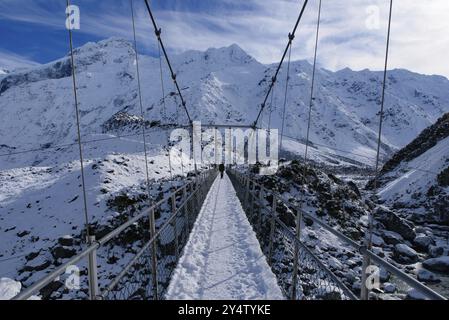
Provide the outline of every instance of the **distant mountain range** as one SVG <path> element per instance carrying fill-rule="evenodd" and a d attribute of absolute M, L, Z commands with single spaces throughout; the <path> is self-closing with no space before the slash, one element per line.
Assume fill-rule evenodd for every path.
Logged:
<path fill-rule="evenodd" d="M 205 123 L 249 124 L 254 121 L 276 65 L 262 65 L 235 44 L 225 48 L 209 49 L 205 52 L 191 51 L 172 56 L 172 62 L 192 117 Z M 4 120 L 0 130 L 2 153 L 12 149 L 19 150 L 73 142 L 75 138 L 74 113 L 70 63 L 67 55 L 55 62 L 11 73 L 0 78 L 0 118 Z M 347 69 L 335 72 L 319 68 L 317 72 L 311 135 L 311 139 L 317 149 L 354 159 L 362 163 L 372 164 L 375 156 L 382 73 L 365 70 L 357 72 Z M 140 116 L 135 65 L 135 56 L 132 44 L 127 41 L 113 38 L 95 43 L 89 43 L 75 50 L 75 57 L 83 135 L 102 133 L 105 124 L 118 113 Z M 427 76 L 404 70 L 392 70 L 388 74 L 385 119 L 382 150 L 384 156 L 390 155 L 410 142 L 424 129 L 432 124 L 443 114 L 449 111 L 449 80 L 441 76 Z M 164 62 L 165 108 L 163 102 L 158 57 L 140 56 L 143 97 L 147 120 L 154 123 L 188 123 L 180 104 Z M 306 61 L 295 61 L 291 63 L 286 109 L 285 135 L 303 141 L 306 135 L 307 110 L 309 103 L 312 66 Z M 273 106 L 268 106 L 262 116 L 259 126 L 281 128 L 286 76 L 284 67 L 280 74 L 274 92 Z M 294 152 L 298 150 L 297 146 L 287 143 L 284 148 Z"/>

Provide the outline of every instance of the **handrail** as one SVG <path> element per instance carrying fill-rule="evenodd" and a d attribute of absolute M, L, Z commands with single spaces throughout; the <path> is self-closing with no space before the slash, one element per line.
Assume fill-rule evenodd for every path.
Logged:
<path fill-rule="evenodd" d="M 113 238 L 122 233 L 126 229 L 139 220 L 144 217 L 164 203 L 170 200 L 170 198 L 189 186 L 197 184 L 199 177 L 203 178 L 210 174 L 213 170 L 209 170 L 199 174 L 194 180 L 187 183 L 173 191 L 168 195 L 126 222 L 110 232 L 102 238 L 92 243 L 86 248 L 68 261 L 57 268 L 14 297 L 13 300 L 25 300 L 29 298 L 34 294 L 53 281 L 66 271 L 67 267 L 75 264 L 88 256 L 93 252 L 108 242 Z M 172 221 L 173 217 L 177 215 L 179 208 L 174 212 L 172 212 L 167 220 L 163 225 L 145 245 L 150 245 L 157 237 L 169 224 Z M 180 208 L 186 204 L 188 199 L 194 196 L 200 189 L 200 187 L 194 189 L 187 199 L 181 204 Z"/>
<path fill-rule="evenodd" d="M 75 264 L 81 260 L 86 257 L 100 246 L 99 243 L 95 243 L 85 249 L 80 253 L 68 261 L 57 268 L 46 276 L 39 280 L 31 286 L 22 292 L 15 296 L 12 300 L 25 300 L 31 297 L 34 293 L 38 291 L 53 281 L 63 273 L 64 273 L 68 266 Z"/>
<path fill-rule="evenodd" d="M 324 229 L 330 232 L 354 248 L 361 253 L 367 253 L 369 257 L 383 267 L 388 271 L 407 284 L 411 287 L 417 289 L 429 298 L 437 300 L 446 300 L 448 299 L 407 274 L 384 259 L 375 254 L 373 251 L 369 250 L 364 246 L 359 244 L 323 221 L 313 216 L 305 211 L 297 205 L 292 204 L 285 200 L 283 196 L 276 192 L 269 190 L 256 181 L 252 179 L 248 175 L 233 169 L 229 170 L 236 175 L 244 178 L 250 181 L 253 185 L 257 186 L 281 202 L 288 207 L 293 208 L 300 211 L 304 217 L 308 218 L 315 222 Z M 249 191 L 256 200 L 258 202 L 257 196 L 250 189 Z"/>

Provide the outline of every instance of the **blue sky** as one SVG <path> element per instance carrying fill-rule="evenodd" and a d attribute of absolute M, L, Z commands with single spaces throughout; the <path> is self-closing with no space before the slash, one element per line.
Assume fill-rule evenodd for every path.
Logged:
<path fill-rule="evenodd" d="M 261 62 L 269 63 L 278 61 L 287 40 L 287 35 L 294 23 L 302 4 L 302 0 L 151 0 L 158 24 L 163 28 L 163 38 L 170 52 L 176 53 L 191 49 L 205 50 L 210 47 L 221 47 L 236 43 Z M 366 68 L 382 70 L 389 0 L 323 0 L 322 29 L 320 36 L 319 64 L 333 70 L 349 67 L 358 70 Z M 68 53 L 67 32 L 65 25 L 65 0 L 0 0 L 0 67 L 12 68 L 37 63 L 47 63 Z M 449 75 L 449 64 L 443 63 L 449 48 L 449 0 L 395 0 L 390 67 L 410 69 L 421 73 Z M 131 39 L 130 0 L 71 0 L 81 8 L 81 29 L 74 33 L 75 47 L 90 41 L 96 41 L 113 36 Z M 313 52 L 314 37 L 318 0 L 310 0 L 295 40 L 292 54 L 294 59 L 311 59 Z M 156 44 L 143 0 L 134 0 L 137 22 L 139 49 L 146 54 L 153 54 Z"/>

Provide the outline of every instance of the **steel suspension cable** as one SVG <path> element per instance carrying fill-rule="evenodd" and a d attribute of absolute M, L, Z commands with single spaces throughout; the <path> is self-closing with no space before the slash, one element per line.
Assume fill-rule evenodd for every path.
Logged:
<path fill-rule="evenodd" d="M 163 108 L 162 117 L 168 118 L 167 117 L 167 111 L 165 97 L 165 89 L 163 77 L 162 62 L 162 56 L 160 44 L 158 41 L 159 64 L 160 72 L 161 88 L 162 98 Z M 168 153 L 168 157 L 170 174 L 170 178 L 173 179 L 172 165 L 171 162 L 170 141 L 170 136 L 171 135 L 167 134 L 167 146 L 166 150 Z"/>
<path fill-rule="evenodd" d="M 312 111 L 314 98 L 315 80 L 316 72 L 317 56 L 319 36 L 321 18 L 322 0 L 319 0 L 318 14 L 317 23 L 316 36 L 315 41 L 314 58 L 312 74 L 311 85 L 311 91 L 309 104 L 308 117 L 307 129 L 306 138 L 306 143 L 304 157 L 304 177 L 305 177 L 307 161 L 308 161 L 308 152 L 310 135 Z"/>
<path fill-rule="evenodd" d="M 156 22 L 150 6 L 148 0 L 145 0 L 146 7 L 153 25 L 155 34 L 159 43 L 170 71 L 171 75 L 173 81 L 177 91 L 181 99 L 181 104 L 184 109 L 188 119 L 189 123 L 192 124 L 192 120 L 186 106 L 186 102 L 183 96 L 177 80 L 175 72 L 174 72 L 167 53 L 165 47 L 161 38 L 161 30 L 158 26 Z"/>
<path fill-rule="evenodd" d="M 382 136 L 383 122 L 384 114 L 385 96 L 386 88 L 387 74 L 389 51 L 390 42 L 391 28 L 392 13 L 393 5 L 393 0 L 390 0 L 389 18 L 388 23 L 387 40 L 386 47 L 385 62 L 384 66 L 383 83 L 382 88 L 381 107 L 379 119 L 378 141 L 377 145 L 376 162 L 376 174 L 374 182 L 376 189 L 377 187 L 378 180 L 379 174 L 380 154 L 380 150 L 382 142 Z"/>
<path fill-rule="evenodd" d="M 266 106 L 267 101 L 272 90 L 275 82 L 277 81 L 277 77 L 281 67 L 284 61 L 287 54 L 289 48 L 291 44 L 294 39 L 299 23 L 301 20 L 303 16 L 306 7 L 308 3 L 308 0 L 305 0 L 292 32 L 288 35 L 289 40 L 287 45 L 284 51 L 280 62 L 277 67 L 276 71 L 273 77 L 272 77 L 270 85 L 263 102 L 260 107 L 260 109 L 257 117 L 252 127 L 256 127 L 259 120 L 261 114 Z"/>
<path fill-rule="evenodd" d="M 148 199 L 151 200 L 150 185 L 149 171 L 148 160 L 148 153 L 146 141 L 146 128 L 145 115 L 143 107 L 141 87 L 140 71 L 139 66 L 139 60 L 138 53 L 136 32 L 134 11 L 133 0 L 130 0 L 130 5 L 132 21 L 133 36 L 135 56 L 136 62 L 136 67 L 138 90 L 140 110 L 142 121 L 142 127 L 141 125 L 144 148 L 145 171 L 146 175 L 146 182 L 148 195 Z"/>
<path fill-rule="evenodd" d="M 308 116 L 308 121 L 306 139 L 306 145 L 304 155 L 303 173 L 304 189 L 301 195 L 301 199 L 299 205 L 300 210 L 297 212 L 296 221 L 296 235 L 300 241 L 301 227 L 302 215 L 301 211 L 303 207 L 305 200 L 306 189 L 307 181 L 306 177 L 307 173 L 307 166 L 308 152 L 309 138 L 311 123 L 311 119 L 313 102 L 315 78 L 316 71 L 317 57 L 319 35 L 321 16 L 322 0 L 319 0 L 318 11 L 316 34 L 315 42 L 313 66 L 311 84 L 311 89 L 309 105 Z M 293 278 L 292 295 L 292 299 L 296 299 L 296 283 L 298 275 L 299 261 L 299 254 L 298 249 L 296 249 L 293 270 Z"/>
<path fill-rule="evenodd" d="M 170 178 L 173 179 L 172 166 L 171 159 L 170 142 L 170 136 L 168 132 L 167 133 L 167 148 L 168 154 L 169 166 L 170 174 Z"/>
<path fill-rule="evenodd" d="M 286 81 L 284 96 L 283 111 L 282 117 L 281 134 L 280 149 L 279 147 L 280 152 L 282 150 L 282 146 L 283 140 L 282 138 L 284 133 L 285 117 L 287 101 L 288 93 L 288 88 L 290 76 L 290 70 L 291 56 L 292 46 L 290 42 L 289 55 L 287 64 Z"/>
<path fill-rule="evenodd" d="M 80 116 L 78 100 L 76 81 L 76 73 L 74 60 L 73 39 L 72 29 L 69 26 L 68 30 L 69 36 L 70 54 L 70 58 L 72 69 L 72 78 L 73 88 L 75 107 L 76 119 L 77 131 L 77 135 L 79 151 L 80 166 L 83 198 L 85 225 L 87 241 L 90 241 L 90 229 L 88 213 L 87 199 L 87 195 L 85 183 L 84 160 L 83 153 L 81 137 L 81 133 Z M 66 0 L 67 9 L 70 7 L 70 1 Z M 69 18 L 69 12 L 67 16 Z"/>
<path fill-rule="evenodd" d="M 271 120 L 273 109 L 273 104 L 275 92 L 275 88 L 274 86 L 271 93 L 270 103 L 269 114 L 268 125 L 268 129 L 271 133 Z"/>
<path fill-rule="evenodd" d="M 165 92 L 163 76 L 162 64 L 162 60 L 161 49 L 159 42 L 158 43 L 159 60 L 160 74 L 161 84 L 162 96 L 163 110 L 163 114 L 166 118 L 167 108 L 166 110 L 165 96 Z"/>
<path fill-rule="evenodd" d="M 176 114 L 176 122 L 179 123 L 179 113 L 178 102 L 176 94 L 176 92 L 173 96 L 174 98 Z M 184 171 L 183 154 L 184 150 L 179 150 L 178 156 L 180 157 L 181 167 L 181 171 L 183 177 L 184 175 Z M 194 127 L 192 126 L 191 126 L 192 128 Z"/>
<path fill-rule="evenodd" d="M 378 186 L 378 181 L 380 172 L 379 168 L 380 164 L 380 150 L 382 142 L 382 135 L 384 112 L 385 99 L 386 85 L 388 69 L 388 63 L 390 42 L 391 30 L 392 13 L 393 9 L 393 0 L 390 0 L 389 9 L 388 27 L 387 29 L 386 48 L 384 66 L 380 111 L 379 120 L 378 135 L 375 170 L 374 185 L 374 193 Z M 367 277 L 366 270 L 370 263 L 369 257 L 365 254 L 364 258 L 362 270 L 362 280 L 361 299 L 367 300 L 369 297 L 369 290 L 365 284 Z M 368 237 L 366 237 L 366 245 L 367 249 L 372 249 L 373 221 L 373 213 L 368 213 Z"/>

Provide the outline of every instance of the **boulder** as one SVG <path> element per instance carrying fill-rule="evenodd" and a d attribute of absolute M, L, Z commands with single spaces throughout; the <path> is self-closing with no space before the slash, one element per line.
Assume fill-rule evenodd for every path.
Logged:
<path fill-rule="evenodd" d="M 384 288 L 384 292 L 387 293 L 392 293 L 396 292 L 397 288 L 395 284 L 387 282 L 388 283 L 384 283 L 383 288 Z"/>
<path fill-rule="evenodd" d="M 404 240 L 401 235 L 393 231 L 391 231 L 385 230 L 384 232 L 383 230 L 382 236 L 385 242 L 390 245 L 395 245 L 403 242 Z"/>
<path fill-rule="evenodd" d="M 387 282 L 390 280 L 391 274 L 391 273 L 386 270 L 387 269 L 381 268 L 380 267 L 379 276 L 380 279 L 379 279 L 382 283 Z"/>
<path fill-rule="evenodd" d="M 427 269 L 438 272 L 449 274 L 449 256 L 442 256 L 444 257 L 433 258 L 423 261 L 423 266 Z"/>
<path fill-rule="evenodd" d="M 371 238 L 372 242 L 373 245 L 376 246 L 380 247 L 385 245 L 385 243 L 383 239 L 381 237 L 374 234 L 373 234 Z"/>
<path fill-rule="evenodd" d="M 361 195 L 360 191 L 357 186 L 353 181 L 349 181 L 347 184 L 350 189 L 351 189 L 360 199 Z"/>
<path fill-rule="evenodd" d="M 426 296 L 416 289 L 410 289 L 407 293 L 406 299 L 409 300 L 426 300 Z"/>
<path fill-rule="evenodd" d="M 429 248 L 428 253 L 431 258 L 436 258 L 442 256 L 444 253 L 444 247 L 440 246 L 435 246 L 431 245 Z"/>
<path fill-rule="evenodd" d="M 429 236 L 425 234 L 418 234 L 413 241 L 414 246 L 419 250 L 422 251 L 427 252 L 428 249 L 430 245 L 434 243 L 434 240 Z"/>
<path fill-rule="evenodd" d="M 333 257 L 329 257 L 328 261 L 328 265 L 331 269 L 335 270 L 338 269 L 342 269 L 343 267 L 343 265 L 337 258 Z"/>
<path fill-rule="evenodd" d="M 73 246 L 74 242 L 74 241 L 73 237 L 69 235 L 64 235 L 66 236 L 61 237 L 58 239 L 58 243 L 62 246 L 69 246 L 67 247 Z"/>
<path fill-rule="evenodd" d="M 378 207 L 375 213 L 375 218 L 385 225 L 388 230 L 393 231 L 397 233 L 402 236 L 405 240 L 413 241 L 416 236 L 415 231 L 414 233 L 413 226 L 409 222 L 402 218 L 392 211 L 384 207 Z"/>
<path fill-rule="evenodd" d="M 23 271 L 27 271 L 31 272 L 40 271 L 47 269 L 51 264 L 51 262 L 50 260 L 43 256 L 40 256 L 28 261 L 25 266 L 24 265 Z"/>
<path fill-rule="evenodd" d="M 25 256 L 25 259 L 28 261 L 32 260 L 39 256 L 41 252 L 41 250 L 37 250 L 39 251 L 35 251 L 31 252 Z"/>
<path fill-rule="evenodd" d="M 436 274 L 425 269 L 419 269 L 417 275 L 417 279 L 422 282 L 431 283 L 438 283 L 441 281 L 437 276 Z"/>
<path fill-rule="evenodd" d="M 16 235 L 20 238 L 24 237 L 25 236 L 30 234 L 30 231 L 28 230 L 24 230 L 22 231 L 17 233 Z"/>
<path fill-rule="evenodd" d="M 51 252 L 53 256 L 56 260 L 61 259 L 65 259 L 73 257 L 76 253 L 76 250 L 72 248 L 63 246 L 55 246 L 51 251 Z"/>
<path fill-rule="evenodd" d="M 417 262 L 419 257 L 418 256 L 417 252 L 408 246 L 404 244 L 398 244 L 394 247 L 393 258 L 398 262 L 404 264 L 411 264 Z"/>

